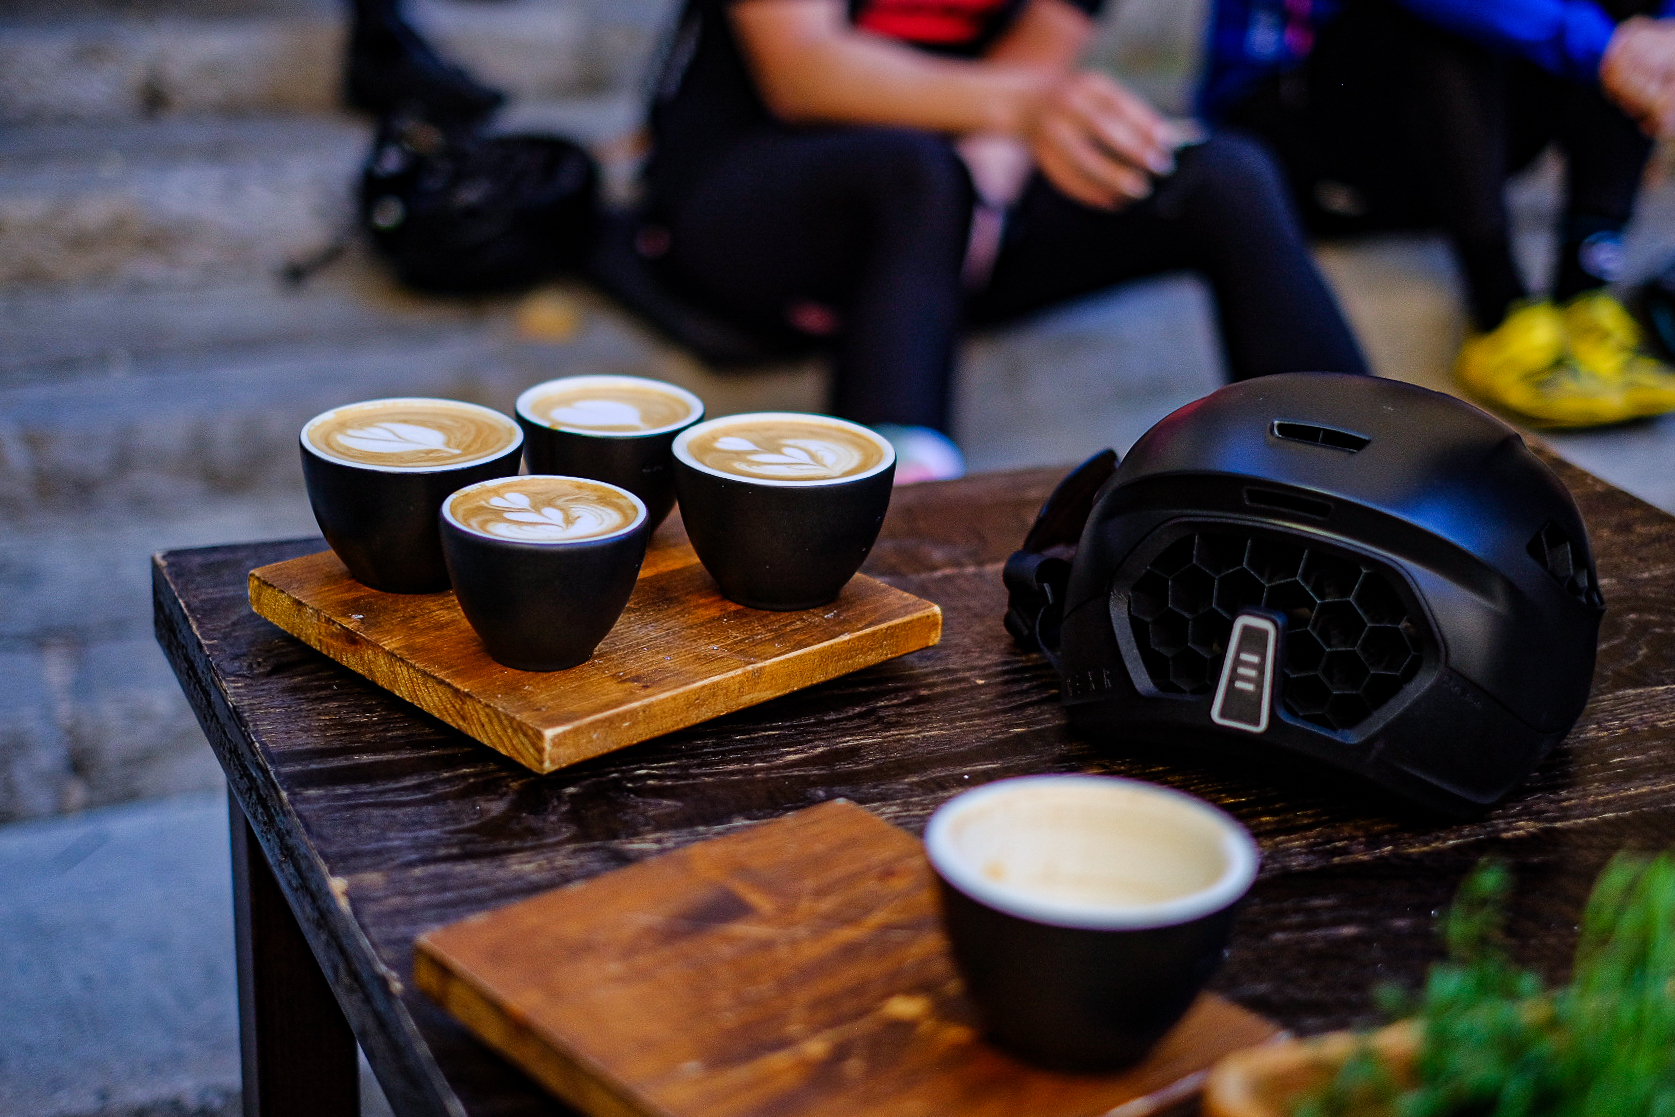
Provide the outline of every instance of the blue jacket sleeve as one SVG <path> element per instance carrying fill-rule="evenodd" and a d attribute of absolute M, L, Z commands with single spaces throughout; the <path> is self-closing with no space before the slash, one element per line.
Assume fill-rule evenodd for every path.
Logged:
<path fill-rule="evenodd" d="M 1399 0 L 1410 11 L 1460 35 L 1491 46 L 1507 49 L 1558 75 L 1582 82 L 1596 83 L 1602 58 L 1615 26 L 1611 18 L 1591 0 Z M 1664 0 L 1659 13 L 1667 17 L 1675 13 L 1675 0 Z"/>

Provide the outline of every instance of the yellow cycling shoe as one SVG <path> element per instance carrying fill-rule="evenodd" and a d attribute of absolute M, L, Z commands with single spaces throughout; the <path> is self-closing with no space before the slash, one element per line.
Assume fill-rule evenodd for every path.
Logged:
<path fill-rule="evenodd" d="M 1675 412 L 1675 371 L 1646 353 L 1641 328 L 1621 302 L 1604 289 L 1578 295 L 1564 306 L 1562 313 L 1570 353 L 1577 363 L 1620 383 L 1627 404 L 1638 418 Z"/>
<path fill-rule="evenodd" d="M 1565 356 L 1566 336 L 1563 317 L 1551 303 L 1543 301 L 1523 304 L 1512 310 L 1498 327 L 1486 334 L 1468 338 L 1462 347 L 1456 363 L 1456 372 L 1463 385 L 1476 396 L 1492 403 L 1496 401 L 1500 385 L 1549 369 Z"/>
<path fill-rule="evenodd" d="M 1541 427 L 1586 427 L 1621 422 L 1645 414 L 1631 405 L 1618 378 L 1603 376 L 1569 356 L 1564 316 L 1548 301 L 1519 305 L 1496 329 L 1465 341 L 1456 363 L 1457 376 L 1470 393 L 1482 402 Z"/>
<path fill-rule="evenodd" d="M 1492 396 L 1485 397 L 1488 402 L 1534 427 L 1551 429 L 1596 427 L 1619 423 L 1645 416 L 1641 402 L 1630 399 L 1621 380 L 1602 376 L 1567 356 L 1545 370 L 1498 384 Z"/>

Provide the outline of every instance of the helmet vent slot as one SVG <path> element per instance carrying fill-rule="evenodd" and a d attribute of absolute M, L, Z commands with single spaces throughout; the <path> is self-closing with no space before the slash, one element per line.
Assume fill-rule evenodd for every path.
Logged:
<path fill-rule="evenodd" d="M 1354 453 L 1364 449 L 1370 442 L 1370 438 L 1356 433 L 1323 425 L 1276 419 L 1272 425 L 1272 432 L 1275 437 L 1285 440 L 1312 444 Z"/>
<path fill-rule="evenodd" d="M 1135 641 L 1150 679 L 1159 692 L 1205 696 L 1213 690 L 1237 613 L 1256 606 L 1286 616 L 1286 644 L 1282 652 L 1281 700 L 1290 714 L 1332 731 L 1351 729 L 1393 698 L 1418 671 L 1422 661 L 1420 630 L 1389 574 L 1359 558 L 1266 535 L 1236 531 L 1203 531 L 1175 540 L 1154 557 L 1129 590 L 1128 611 Z"/>
<path fill-rule="evenodd" d="M 1531 557 L 1571 596 L 1583 604 L 1597 609 L 1603 607 L 1603 599 L 1592 575 L 1590 560 L 1585 548 L 1572 540 L 1566 531 L 1550 519 L 1530 540 L 1526 548 Z"/>
<path fill-rule="evenodd" d="M 1245 488 L 1244 493 L 1245 502 L 1250 506 L 1323 520 L 1329 518 L 1333 507 L 1330 502 L 1282 491 L 1253 488 Z"/>

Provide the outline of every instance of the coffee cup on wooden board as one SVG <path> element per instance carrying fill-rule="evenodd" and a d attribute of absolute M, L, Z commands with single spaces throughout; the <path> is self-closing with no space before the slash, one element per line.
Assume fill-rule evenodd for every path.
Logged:
<path fill-rule="evenodd" d="M 891 496 L 896 455 L 890 443 L 877 433 L 855 423 L 815 414 L 764 412 L 716 418 L 688 428 L 674 440 L 675 478 L 684 525 L 697 555 L 726 598 L 750 607 L 771 610 L 803 610 L 832 602 L 861 565 L 879 534 Z"/>
<path fill-rule="evenodd" d="M 310 502 L 324 537 L 355 579 L 374 589 L 398 593 L 427 593 L 445 590 L 450 586 L 438 535 L 437 512 L 446 496 L 465 485 L 517 473 L 523 442 L 522 430 L 511 419 L 492 409 L 450 399 L 392 398 L 350 404 L 321 413 L 304 425 L 300 437 L 302 464 Z"/>
<path fill-rule="evenodd" d="M 662 381 L 625 375 L 588 375 L 555 379 L 529 388 L 518 397 L 515 414 L 525 434 L 525 457 L 530 473 L 578 476 L 609 482 L 633 493 L 646 505 L 653 531 L 665 519 L 675 502 L 671 446 L 677 434 L 704 418 L 703 400 L 687 390 Z"/>
<path fill-rule="evenodd" d="M 505 666 L 528 671 L 564 670 L 585 663 L 619 618 L 635 586 L 652 526 L 643 501 L 624 488 L 591 479 L 548 475 L 525 475 L 485 481 L 456 491 L 444 503 L 439 516 L 443 549 L 458 604 L 491 658 Z"/>
<path fill-rule="evenodd" d="M 1235 906 L 1254 880 L 1259 856 L 1254 842 L 1240 822 L 1204 801 L 1161 786 L 1103 775 L 1051 775 L 1000 780 L 954 797 L 935 812 L 925 831 L 926 852 L 937 876 L 944 918 L 954 957 L 989 1039 L 1033 1063 L 1069 1071 L 1108 1071 L 1136 1062 L 1184 1015 L 1223 957 Z"/>

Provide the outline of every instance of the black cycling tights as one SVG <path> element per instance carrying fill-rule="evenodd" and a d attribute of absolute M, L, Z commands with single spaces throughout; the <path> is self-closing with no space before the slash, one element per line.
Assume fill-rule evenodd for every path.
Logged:
<path fill-rule="evenodd" d="M 1410 152 L 1431 154 L 1415 159 L 1423 194 L 1434 203 L 1455 246 L 1475 320 L 1481 330 L 1495 327 L 1510 307 L 1530 294 L 1514 262 L 1504 188 L 1508 174 L 1528 164 L 1551 141 L 1567 156 L 1567 190 L 1552 297 L 1561 302 L 1616 278 L 1612 266 L 1592 263 L 1585 248 L 1592 237 L 1620 235 L 1632 216 L 1651 142 L 1599 89 L 1556 78 L 1527 63 L 1499 56 L 1444 34 L 1412 35 L 1413 80 L 1409 88 Z"/>
<path fill-rule="evenodd" d="M 1554 142 L 1567 157 L 1567 195 L 1554 297 L 1560 301 L 1611 278 L 1585 265 L 1588 238 L 1619 233 L 1631 217 L 1651 142 L 1597 88 L 1556 77 L 1528 62 L 1486 48 L 1429 23 L 1391 0 L 1346 0 L 1338 17 L 1324 28 L 1305 66 L 1259 85 L 1227 114 L 1230 123 L 1261 136 L 1280 157 L 1312 230 L 1325 235 L 1440 225 L 1452 238 L 1478 328 L 1492 329 L 1527 291 L 1514 261 L 1504 188 L 1507 178 Z M 1650 0 L 1616 0 L 1617 9 L 1654 9 Z"/>
<path fill-rule="evenodd" d="M 1178 170 L 1146 201 L 1113 214 L 1077 205 L 1037 178 L 1013 214 L 989 285 L 971 300 L 961 290 L 961 270 L 971 222 L 973 190 L 965 169 L 946 138 L 910 130 L 835 127 L 763 130 L 720 155 L 679 197 L 658 199 L 671 233 L 670 264 L 717 309 L 763 330 L 835 334 L 834 413 L 865 423 L 891 422 L 947 429 L 950 379 L 961 325 L 1005 320 L 1133 278 L 1182 268 L 1200 271 L 1213 287 L 1228 364 L 1234 380 L 1284 371 L 1367 372 L 1355 339 L 1315 268 L 1278 172 L 1258 144 L 1225 134 L 1183 154 Z"/>

